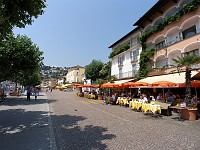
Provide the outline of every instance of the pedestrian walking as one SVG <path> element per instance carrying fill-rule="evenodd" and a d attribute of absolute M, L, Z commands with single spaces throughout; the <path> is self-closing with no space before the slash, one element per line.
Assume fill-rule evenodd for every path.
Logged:
<path fill-rule="evenodd" d="M 30 101 L 31 89 L 30 85 L 29 87 L 28 85 L 26 91 L 27 89 L 27 101 Z"/>
<path fill-rule="evenodd" d="M 36 86 L 34 89 L 35 102 L 37 99 L 38 94 L 39 96 L 39 90 Z"/>

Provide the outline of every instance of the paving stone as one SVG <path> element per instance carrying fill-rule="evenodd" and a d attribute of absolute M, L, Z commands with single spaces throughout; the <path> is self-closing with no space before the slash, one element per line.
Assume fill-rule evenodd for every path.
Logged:
<path fill-rule="evenodd" d="M 120 149 L 131 150 L 135 149 L 144 150 L 159 149 L 163 150 L 178 149 L 187 149 L 194 150 L 200 149 L 199 134 L 200 136 L 200 120 L 192 121 L 177 121 L 171 118 L 179 116 L 176 113 L 171 116 L 154 117 L 147 115 L 145 115 L 141 112 L 136 112 L 131 109 L 132 108 L 115 105 L 108 106 L 103 104 L 103 101 L 93 100 L 77 97 L 75 92 L 64 92 L 55 90 L 52 92 L 47 94 L 49 101 L 52 120 L 52 124 L 54 131 L 58 149 L 63 150 L 79 149 L 83 150 L 96 149 L 122 150 Z"/>

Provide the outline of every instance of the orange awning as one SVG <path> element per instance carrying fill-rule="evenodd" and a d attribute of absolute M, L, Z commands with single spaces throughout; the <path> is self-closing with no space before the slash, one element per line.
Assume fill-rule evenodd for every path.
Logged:
<path fill-rule="evenodd" d="M 135 86 L 134 83 L 136 82 L 126 82 L 121 85 L 124 87 L 128 87 Z"/>
<path fill-rule="evenodd" d="M 94 85 L 86 84 L 84 85 L 83 86 L 83 87 L 92 88 L 96 87 Z"/>
<path fill-rule="evenodd" d="M 194 80 L 192 81 L 191 82 L 191 87 L 200 88 L 200 80 Z M 179 87 L 186 87 L 186 83 L 182 83 L 184 84 L 179 84 Z"/>
<path fill-rule="evenodd" d="M 146 82 L 136 82 L 135 81 L 134 86 L 150 86 L 150 84 Z"/>
<path fill-rule="evenodd" d="M 157 86 L 164 87 L 173 87 L 177 86 L 177 84 L 169 81 L 158 81 L 151 84 L 151 85 L 155 87 Z"/>
<path fill-rule="evenodd" d="M 119 84 L 111 83 L 107 82 L 109 83 L 105 83 L 101 85 L 101 88 L 110 88 L 119 87 L 120 85 Z"/>

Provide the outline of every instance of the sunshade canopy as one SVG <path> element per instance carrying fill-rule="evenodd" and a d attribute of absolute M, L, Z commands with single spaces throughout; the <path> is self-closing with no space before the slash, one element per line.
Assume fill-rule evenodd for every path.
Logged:
<path fill-rule="evenodd" d="M 145 82 L 151 84 L 155 82 L 162 81 L 167 81 L 172 82 L 177 84 L 184 83 L 185 83 L 185 72 L 180 72 L 182 73 L 177 73 L 164 75 L 156 76 L 148 77 L 140 80 L 137 82 Z M 198 71 L 191 71 L 191 77 L 196 76 L 194 75 L 198 74 Z"/>

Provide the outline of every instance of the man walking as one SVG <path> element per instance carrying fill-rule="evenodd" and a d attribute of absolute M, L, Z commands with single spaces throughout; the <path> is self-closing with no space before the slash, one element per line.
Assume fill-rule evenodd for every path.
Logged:
<path fill-rule="evenodd" d="M 30 86 L 27 86 L 27 90 L 26 88 L 27 92 L 27 101 L 30 101 L 31 90 Z"/>

